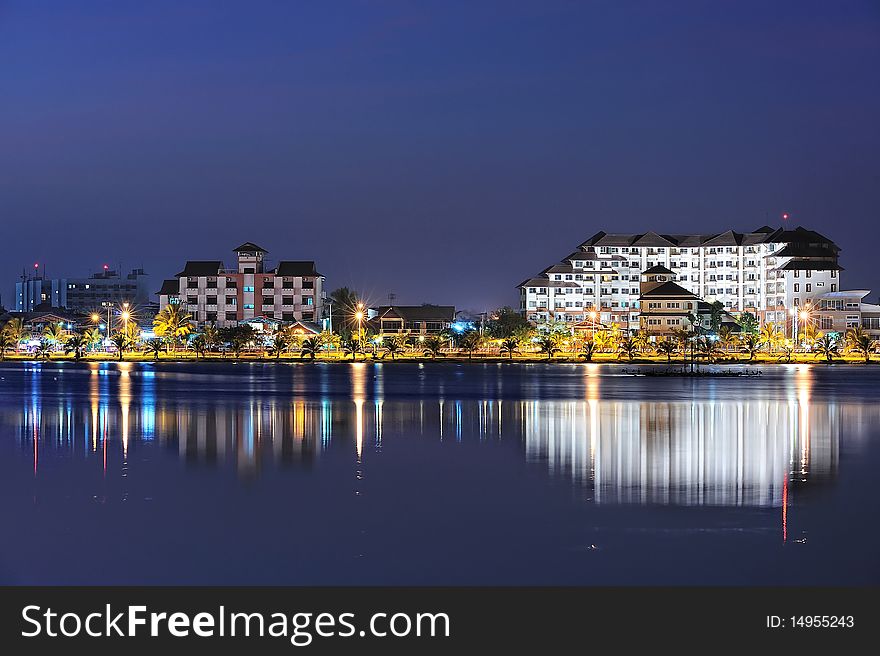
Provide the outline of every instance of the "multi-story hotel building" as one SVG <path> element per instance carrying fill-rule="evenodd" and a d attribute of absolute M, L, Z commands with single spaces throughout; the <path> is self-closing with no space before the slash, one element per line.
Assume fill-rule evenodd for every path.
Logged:
<path fill-rule="evenodd" d="M 170 303 L 182 303 L 199 325 L 212 324 L 222 327 L 259 317 L 289 321 L 319 321 L 323 315 L 323 276 L 317 272 L 313 261 L 282 261 L 269 270 L 265 261 L 266 250 L 248 241 L 234 250 L 237 256 L 237 267 L 228 269 L 221 261 L 189 261 L 175 279 L 166 280 L 158 293 L 160 310 Z"/>
<path fill-rule="evenodd" d="M 589 321 L 591 312 L 596 312 L 601 323 L 616 323 L 627 329 L 639 329 L 639 273 L 659 265 L 672 271 L 676 283 L 707 302 L 720 301 L 726 310 L 735 315 L 750 311 L 762 321 L 785 322 L 791 309 L 816 302 L 824 293 L 840 291 L 838 255 L 840 249 L 831 241 L 817 232 L 800 227 L 792 230 L 765 226 L 748 233 L 726 232 L 708 235 L 673 235 L 651 232 L 640 234 L 613 234 L 598 232 L 561 261 L 520 284 L 522 314 L 535 323 L 552 320 L 571 322 Z"/>

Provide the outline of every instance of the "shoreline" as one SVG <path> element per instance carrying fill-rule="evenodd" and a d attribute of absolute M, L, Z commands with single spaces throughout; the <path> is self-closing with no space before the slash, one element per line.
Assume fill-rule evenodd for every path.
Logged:
<path fill-rule="evenodd" d="M 277 358 L 273 356 L 261 357 L 255 355 L 236 358 L 211 356 L 207 357 L 183 356 L 177 355 L 156 359 L 152 356 L 129 356 L 120 361 L 117 357 L 85 356 L 77 360 L 71 355 L 59 355 L 50 359 L 8 355 L 0 361 L 0 365 L 19 362 L 37 364 L 66 363 L 81 364 L 104 363 L 186 363 L 190 364 L 213 363 L 306 364 L 343 364 L 364 363 L 401 364 L 437 364 L 444 363 L 467 364 L 515 364 L 522 365 L 545 364 L 599 364 L 618 365 L 623 367 L 653 365 L 672 367 L 691 366 L 692 361 L 683 359 L 649 358 L 619 359 L 613 354 L 601 354 L 588 361 L 583 358 L 558 356 L 549 360 L 545 357 L 516 356 L 512 359 L 506 356 L 487 356 L 470 358 L 466 356 L 446 355 L 435 358 L 399 356 L 393 360 L 388 357 L 360 357 L 353 361 L 350 357 L 318 357 L 314 359 L 291 356 Z M 748 365 L 762 366 L 771 365 L 880 365 L 880 357 L 873 357 L 868 363 L 861 357 L 841 357 L 829 362 L 821 358 L 811 357 L 792 357 L 791 361 L 768 356 L 751 360 L 744 358 L 719 358 L 712 361 L 698 360 L 693 363 L 696 367 L 731 365 L 735 366 Z"/>

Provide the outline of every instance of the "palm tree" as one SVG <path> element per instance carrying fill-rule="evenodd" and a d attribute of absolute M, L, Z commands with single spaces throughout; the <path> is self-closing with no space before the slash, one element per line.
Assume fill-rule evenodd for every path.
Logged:
<path fill-rule="evenodd" d="M 85 339 L 89 349 L 92 350 L 99 344 L 103 341 L 103 335 L 98 327 L 93 327 L 85 330 Z"/>
<path fill-rule="evenodd" d="M 708 362 L 713 362 L 720 350 L 718 341 L 705 336 L 704 338 L 700 339 L 698 344 L 701 354 L 705 356 Z"/>
<path fill-rule="evenodd" d="M 334 319 L 338 318 L 337 330 L 344 331 L 350 331 L 356 328 L 358 322 L 353 318 L 357 307 L 361 300 L 358 293 L 346 287 L 341 287 L 331 292 L 329 298 Z"/>
<path fill-rule="evenodd" d="M 354 337 L 349 337 L 342 340 L 342 350 L 345 355 L 351 355 L 353 361 L 357 359 L 357 354 L 362 352 L 362 346 L 360 340 Z"/>
<path fill-rule="evenodd" d="M 215 350 L 219 344 L 220 340 L 218 331 L 215 325 L 211 324 L 207 324 L 202 332 L 202 336 L 204 340 L 205 350 L 207 352 Z"/>
<path fill-rule="evenodd" d="M 814 350 L 817 356 L 821 356 L 825 358 L 828 363 L 832 362 L 835 356 L 839 355 L 839 348 L 836 339 L 825 333 L 817 342 Z"/>
<path fill-rule="evenodd" d="M 558 335 L 551 333 L 539 339 L 539 351 L 542 353 L 546 353 L 548 362 L 552 359 L 553 355 L 561 351 L 559 347 L 559 339 Z"/>
<path fill-rule="evenodd" d="M 6 352 L 17 347 L 17 343 L 5 329 L 0 332 L 0 360 L 4 360 Z"/>
<path fill-rule="evenodd" d="M 3 332 L 7 334 L 13 340 L 16 350 L 19 344 L 26 336 L 27 331 L 25 329 L 24 324 L 21 318 L 13 318 L 6 323 L 3 327 Z"/>
<path fill-rule="evenodd" d="M 782 345 L 781 349 L 782 353 L 778 359 L 780 362 L 784 359 L 787 363 L 791 363 L 792 356 L 795 350 L 795 344 L 790 340 L 785 340 Z"/>
<path fill-rule="evenodd" d="M 313 362 L 321 350 L 323 345 L 320 336 L 314 336 L 308 338 L 303 341 L 300 352 L 300 357 L 304 358 L 308 355 Z"/>
<path fill-rule="evenodd" d="M 714 301 L 710 307 L 710 331 L 717 333 L 721 327 L 721 323 L 725 314 L 724 305 L 719 301 Z"/>
<path fill-rule="evenodd" d="M 279 359 L 282 353 L 290 347 L 291 339 L 287 332 L 283 330 L 278 330 L 273 336 L 268 351 L 269 349 L 270 354 L 274 354 L 275 358 Z"/>
<path fill-rule="evenodd" d="M 579 350 L 578 357 L 584 358 L 587 362 L 591 362 L 594 353 L 596 349 L 596 345 L 594 340 L 585 340 L 582 344 Z"/>
<path fill-rule="evenodd" d="M 75 332 L 66 338 L 64 345 L 64 349 L 65 353 L 73 353 L 76 361 L 80 360 L 84 351 L 88 344 L 86 337 L 83 333 Z"/>
<path fill-rule="evenodd" d="M 721 326 L 718 331 L 718 341 L 723 350 L 728 351 L 737 342 L 737 333 L 734 332 L 732 327 L 728 326 Z"/>
<path fill-rule="evenodd" d="M 472 330 L 463 334 L 459 341 L 459 349 L 468 353 L 468 358 L 471 359 L 474 352 L 480 349 L 483 343 L 483 336 L 475 330 Z"/>
<path fill-rule="evenodd" d="M 633 361 L 634 357 L 639 354 L 639 347 L 637 342 L 632 336 L 627 336 L 620 339 L 618 343 L 618 349 L 619 357 L 624 354 L 628 357 L 629 361 Z"/>
<path fill-rule="evenodd" d="M 869 362 L 871 352 L 876 348 L 876 340 L 872 339 L 862 326 L 858 326 L 848 330 L 846 334 L 846 350 L 859 353 L 864 356 L 865 362 Z"/>
<path fill-rule="evenodd" d="M 383 343 L 383 347 L 386 353 L 390 355 L 392 360 L 394 360 L 396 356 L 404 351 L 405 347 L 401 338 L 397 335 L 391 335 L 384 338 Z"/>
<path fill-rule="evenodd" d="M 176 345 L 183 338 L 190 334 L 193 329 L 192 316 L 178 304 L 168 304 L 155 317 L 153 323 L 155 334 L 159 337 L 164 337 L 168 339 L 170 344 Z"/>
<path fill-rule="evenodd" d="M 124 359 L 124 351 L 130 344 L 129 335 L 123 331 L 119 331 L 112 336 L 111 339 L 112 343 L 116 346 L 118 353 L 118 358 L 120 362 Z"/>
<path fill-rule="evenodd" d="M 595 344 L 595 349 L 599 352 L 604 352 L 614 347 L 615 340 L 611 332 L 602 330 L 604 331 L 599 331 L 594 334 L 593 341 Z"/>
<path fill-rule="evenodd" d="M 768 353 L 772 354 L 775 348 L 784 338 L 777 325 L 771 322 L 769 322 L 763 326 L 759 334 L 760 341 L 767 347 Z"/>
<path fill-rule="evenodd" d="M 657 352 L 666 356 L 667 358 L 667 362 L 671 362 L 672 356 L 680 349 L 677 341 L 671 338 L 668 338 L 659 342 L 654 346 Z"/>
<path fill-rule="evenodd" d="M 444 346 L 444 340 L 438 336 L 431 336 L 425 339 L 423 349 L 424 347 L 424 354 L 429 356 L 434 360 L 438 355 L 442 355 L 442 349 Z"/>
<path fill-rule="evenodd" d="M 500 353 L 507 353 L 510 359 L 512 360 L 514 353 L 519 353 L 519 340 L 511 337 L 506 339 L 502 341 L 500 348 Z"/>
<path fill-rule="evenodd" d="M 54 350 L 54 346 L 49 340 L 45 339 L 41 339 L 39 345 L 37 349 L 37 353 L 38 357 L 48 360 L 51 359 L 51 356 Z"/>
<path fill-rule="evenodd" d="M 158 337 L 146 341 L 145 344 L 147 352 L 151 352 L 153 355 L 155 360 L 158 361 L 160 354 L 166 347 L 164 338 Z"/>
<path fill-rule="evenodd" d="M 822 336 L 822 334 L 814 323 L 807 323 L 804 328 L 801 334 L 801 338 L 807 349 L 812 350 L 816 343 Z"/>
<path fill-rule="evenodd" d="M 761 344 L 760 338 L 754 333 L 747 333 L 742 342 L 742 348 L 749 356 L 749 361 L 753 360 L 755 356 L 760 350 Z"/>
<path fill-rule="evenodd" d="M 51 324 L 47 325 L 43 332 L 43 337 L 54 345 L 61 344 L 65 335 L 65 331 L 61 323 Z"/>
<path fill-rule="evenodd" d="M 204 335 L 200 334 L 191 339 L 190 346 L 195 354 L 197 361 L 200 356 L 204 358 L 208 350 L 207 341 Z"/>
<path fill-rule="evenodd" d="M 688 342 L 691 337 L 693 337 L 693 333 L 689 330 L 685 328 L 673 328 L 669 336 L 678 343 L 680 350 L 685 351 Z"/>

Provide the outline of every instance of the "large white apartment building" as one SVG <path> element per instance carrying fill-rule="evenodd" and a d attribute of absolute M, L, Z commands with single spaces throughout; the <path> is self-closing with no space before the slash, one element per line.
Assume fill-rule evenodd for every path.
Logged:
<path fill-rule="evenodd" d="M 708 235 L 673 235 L 651 232 L 640 234 L 613 234 L 598 232 L 561 261 L 520 284 L 521 312 L 532 322 L 556 321 L 577 322 L 595 320 L 631 329 L 639 329 L 639 281 L 641 272 L 658 265 L 668 268 L 674 275 L 674 281 L 707 302 L 720 301 L 733 315 L 750 311 L 762 321 L 785 322 L 792 308 L 814 304 L 823 294 L 840 291 L 839 247 L 817 232 L 800 227 L 791 230 L 764 226 L 752 232 L 740 233 L 732 231 Z"/>
<path fill-rule="evenodd" d="M 266 250 L 248 241 L 234 250 L 237 257 L 236 267 L 227 269 L 221 261 L 188 261 L 182 271 L 173 279 L 165 280 L 159 293 L 160 310 L 169 304 L 182 304 L 200 326 L 214 324 L 221 327 L 260 317 L 289 321 L 317 322 L 323 318 L 323 277 L 317 272 L 313 261 L 282 261 L 272 268 L 267 267 L 265 260 Z"/>

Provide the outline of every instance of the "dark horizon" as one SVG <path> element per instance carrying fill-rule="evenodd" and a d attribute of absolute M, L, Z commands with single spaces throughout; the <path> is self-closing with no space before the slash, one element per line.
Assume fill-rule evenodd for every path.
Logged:
<path fill-rule="evenodd" d="M 232 259 L 231 249 L 245 240 L 263 245 L 272 259 L 314 259 L 330 290 L 349 285 L 378 305 L 393 291 L 399 304 L 439 303 L 477 311 L 517 302 L 516 284 L 564 256 L 596 231 L 671 233 L 749 231 L 763 225 L 802 225 L 827 235 L 841 247 L 842 287 L 871 289 L 870 302 L 880 297 L 880 277 L 872 263 L 880 196 L 880 6 L 873 2 L 680 2 L 662 8 L 653 2 L 388 2 L 309 6 L 254 2 L 231 8 L 204 2 L 0 3 L 0 52 L 4 101 L 0 106 L 0 209 L 7 247 L 0 268 L 2 305 L 14 307 L 13 284 L 35 261 L 47 266 L 49 277 L 88 275 L 105 265 L 146 268 L 156 289 L 189 259 Z"/>

